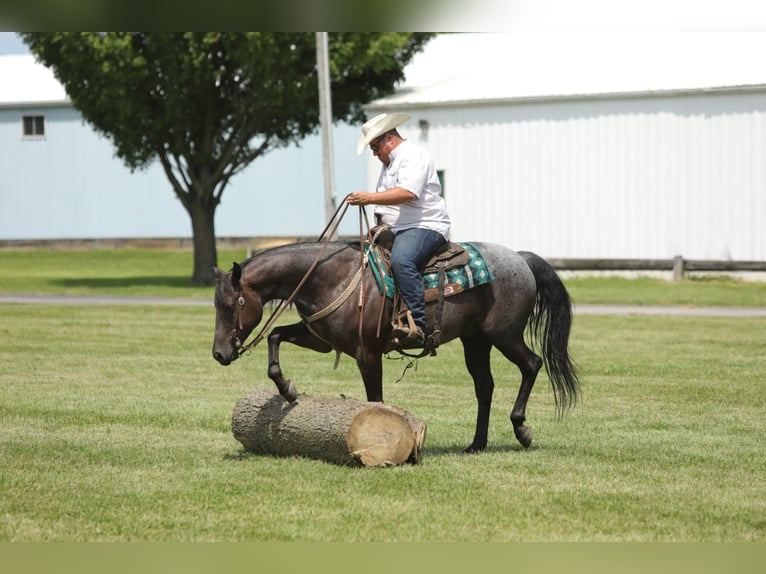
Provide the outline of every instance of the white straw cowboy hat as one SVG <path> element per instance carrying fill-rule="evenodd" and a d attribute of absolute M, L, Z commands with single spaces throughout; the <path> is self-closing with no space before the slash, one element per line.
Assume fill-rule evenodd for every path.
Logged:
<path fill-rule="evenodd" d="M 357 155 L 360 155 L 370 143 L 380 136 L 409 120 L 411 116 L 404 113 L 394 113 L 388 114 L 384 113 L 374 117 L 366 122 L 362 127 L 362 135 L 358 143 L 357 150 Z"/>

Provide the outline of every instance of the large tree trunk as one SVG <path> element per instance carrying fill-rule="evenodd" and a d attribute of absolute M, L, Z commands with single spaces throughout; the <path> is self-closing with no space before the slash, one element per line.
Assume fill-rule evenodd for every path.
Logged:
<path fill-rule="evenodd" d="M 215 278 L 213 269 L 217 264 L 217 252 L 214 222 L 215 210 L 215 204 L 211 204 L 211 199 L 192 199 L 188 209 L 192 225 L 194 257 L 193 273 L 191 281 L 194 286 L 210 286 L 215 284 Z"/>
<path fill-rule="evenodd" d="M 350 466 L 384 466 L 399 465 L 406 462 L 419 463 L 422 458 L 426 429 L 424 424 L 406 411 L 396 406 L 350 399 L 310 397 L 301 394 L 294 403 L 289 403 L 271 390 L 254 390 L 237 402 L 232 417 L 232 431 L 235 437 L 247 450 L 255 453 L 279 456 L 302 456 Z"/>

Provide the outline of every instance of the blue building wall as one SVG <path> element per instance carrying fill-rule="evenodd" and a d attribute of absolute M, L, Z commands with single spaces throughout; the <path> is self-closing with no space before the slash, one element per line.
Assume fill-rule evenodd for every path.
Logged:
<path fill-rule="evenodd" d="M 0 240 L 151 238 L 191 238 L 190 220 L 158 163 L 143 171 L 130 172 L 114 154 L 111 142 L 97 134 L 72 106 L 26 107 L 0 107 Z M 318 133 L 305 139 L 300 146 L 277 149 L 258 159 L 231 181 L 216 212 L 216 233 L 218 237 L 317 236 L 325 226 L 321 144 Z M 354 153 L 360 129 L 356 126 L 340 125 L 333 129 L 336 193 L 339 198 L 366 185 L 366 162 Z M 46 135 L 39 139 L 23 138 L 22 115 L 45 115 Z M 347 218 L 339 232 L 354 233 L 358 223 Z"/>

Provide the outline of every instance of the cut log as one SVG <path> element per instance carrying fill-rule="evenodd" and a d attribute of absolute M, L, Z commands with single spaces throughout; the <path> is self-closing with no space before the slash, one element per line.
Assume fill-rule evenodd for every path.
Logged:
<path fill-rule="evenodd" d="M 302 395 L 293 403 L 289 403 L 279 395 L 269 390 L 253 390 L 236 403 L 232 417 L 232 431 L 235 438 L 250 452 L 278 456 L 301 456 L 349 466 L 387 466 L 421 462 L 427 426 L 402 408 L 382 403 L 364 402 L 352 399 L 313 397 Z"/>

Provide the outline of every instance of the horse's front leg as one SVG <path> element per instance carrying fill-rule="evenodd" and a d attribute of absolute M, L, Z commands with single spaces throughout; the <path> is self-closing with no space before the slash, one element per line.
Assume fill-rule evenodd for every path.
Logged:
<path fill-rule="evenodd" d="M 281 396 L 289 402 L 295 402 L 298 393 L 295 385 L 289 380 L 284 378 L 279 360 L 279 345 L 284 341 L 319 352 L 327 353 L 333 349 L 330 345 L 312 335 L 304 323 L 298 323 L 289 325 L 277 327 L 271 331 L 268 337 L 268 375 L 275 383 Z"/>
<path fill-rule="evenodd" d="M 382 381 L 383 377 L 382 360 L 382 353 L 360 348 L 356 354 L 356 361 L 362 377 L 366 392 L 367 400 L 371 402 L 383 402 L 383 398 Z"/>

